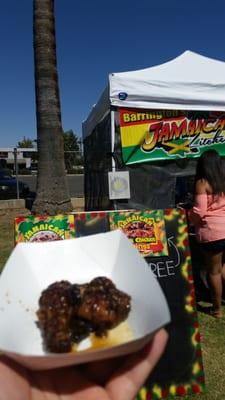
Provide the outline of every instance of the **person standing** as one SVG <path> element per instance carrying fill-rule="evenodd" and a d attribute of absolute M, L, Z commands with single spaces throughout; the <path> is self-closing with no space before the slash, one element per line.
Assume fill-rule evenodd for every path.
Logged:
<path fill-rule="evenodd" d="M 222 298 L 223 282 L 225 282 L 225 266 L 224 262 L 225 258 L 225 172 L 224 163 L 217 151 L 211 149 L 202 153 L 197 163 L 195 179 L 195 189 L 194 206 L 189 212 L 189 217 L 191 221 L 195 226 L 196 238 L 203 250 L 205 261 L 206 270 L 209 278 L 210 292 L 213 308 L 211 313 L 215 318 L 222 318 Z"/>

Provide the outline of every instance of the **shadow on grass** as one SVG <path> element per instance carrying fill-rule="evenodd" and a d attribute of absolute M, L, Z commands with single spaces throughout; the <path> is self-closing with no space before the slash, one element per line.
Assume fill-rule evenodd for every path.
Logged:
<path fill-rule="evenodd" d="M 197 311 L 202 313 L 210 315 L 210 314 L 212 310 L 212 305 L 204 305 L 197 303 Z"/>

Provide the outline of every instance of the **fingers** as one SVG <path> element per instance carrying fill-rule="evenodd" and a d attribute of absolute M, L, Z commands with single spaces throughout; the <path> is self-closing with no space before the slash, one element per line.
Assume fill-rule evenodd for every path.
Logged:
<path fill-rule="evenodd" d="M 168 334 L 166 330 L 165 329 L 161 329 L 161 330 L 157 332 L 153 339 L 151 343 L 147 345 L 145 349 L 146 351 L 145 357 L 151 366 L 151 370 L 153 369 L 159 360 L 163 353 L 165 349 L 168 339 Z"/>
<path fill-rule="evenodd" d="M 122 366 L 117 365 L 117 371 L 110 379 L 105 387 L 101 387 L 90 381 L 77 369 L 69 368 L 62 371 L 51 371 L 27 374 L 27 370 L 5 357 L 0 357 L 0 399 L 11 399 L 26 400 L 30 399 L 30 378 L 32 382 L 33 394 L 39 395 L 44 394 L 51 394 L 52 398 L 57 398 L 63 394 L 64 398 L 72 399 L 97 399 L 105 400 L 110 398 L 112 400 L 129 400 L 133 399 L 157 363 L 165 348 L 168 336 L 165 330 L 161 329 L 154 336 L 151 342 L 142 350 L 128 357 L 120 358 L 120 362 L 124 361 Z"/>
<path fill-rule="evenodd" d="M 143 350 L 139 352 L 134 354 L 128 358 L 126 362 L 113 376 L 110 380 L 106 386 L 106 389 L 109 393 L 112 399 L 113 400 L 129 400 L 134 398 L 139 389 L 144 383 L 147 378 L 152 371 L 155 366 L 160 358 L 165 348 L 168 338 L 167 333 L 163 328 L 154 335 L 154 336 L 151 342 Z"/>
<path fill-rule="evenodd" d="M 4 356 L 0 356 L 0 400 L 10 399 L 17 400 L 28 400 L 30 391 L 29 390 L 29 384 L 27 378 L 26 370 L 15 362 Z"/>
<path fill-rule="evenodd" d="M 89 379 L 95 382 L 99 385 L 100 385 L 104 386 L 105 384 L 116 370 L 124 363 L 125 356 L 121 357 L 118 357 L 111 359 L 99 361 L 92 363 L 90 363 L 84 366 L 83 371 Z"/>
<path fill-rule="evenodd" d="M 90 381 L 85 375 L 79 367 L 75 367 L 64 368 L 54 371 L 54 379 L 55 393 L 57 393 L 55 400 L 109 400 L 109 399 L 103 387 L 99 386 L 94 382 Z M 48 398 L 46 395 L 46 399 Z"/>

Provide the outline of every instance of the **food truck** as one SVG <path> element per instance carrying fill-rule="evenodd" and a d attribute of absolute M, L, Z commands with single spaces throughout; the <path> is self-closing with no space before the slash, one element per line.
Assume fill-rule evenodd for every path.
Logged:
<path fill-rule="evenodd" d="M 97 210 L 136 209 L 156 209 L 174 207 L 177 203 L 189 201 L 193 188 L 193 179 L 195 172 L 196 160 L 206 148 L 215 148 L 221 155 L 225 155 L 225 63 L 190 51 L 186 51 L 176 58 L 163 64 L 140 70 L 109 74 L 107 86 L 82 125 L 85 165 L 85 211 Z"/>

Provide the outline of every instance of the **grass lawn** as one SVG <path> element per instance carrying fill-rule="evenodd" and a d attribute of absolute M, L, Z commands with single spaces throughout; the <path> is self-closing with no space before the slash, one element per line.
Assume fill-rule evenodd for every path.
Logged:
<path fill-rule="evenodd" d="M 18 214 L 12 212 L 12 213 L 7 214 L 3 215 L 0 215 L 0 273 L 8 257 L 14 246 L 14 219 L 17 215 Z"/>
<path fill-rule="evenodd" d="M 224 370 L 225 364 L 225 316 L 220 320 L 216 320 L 209 315 L 200 311 L 198 314 L 200 326 L 201 340 L 201 345 L 202 349 L 206 383 L 206 393 L 199 395 L 188 396 L 180 397 L 176 397 L 176 399 L 189 399 L 210 400 L 225 400 Z M 225 306 L 224 309 L 224 315 L 225 313 Z"/>
<path fill-rule="evenodd" d="M 225 368 L 225 305 L 224 308 L 224 317 L 220 320 L 215 319 L 203 312 L 198 312 L 200 326 L 201 340 L 206 381 L 207 392 L 205 394 L 181 397 L 175 397 L 178 399 L 194 399 L 198 398 L 200 400 L 225 400 L 224 370 Z M 3 267 L 8 257 L 14 246 L 14 217 L 18 215 L 18 211 L 17 214 L 10 213 L 9 215 L 0 216 L 0 272 Z"/>

